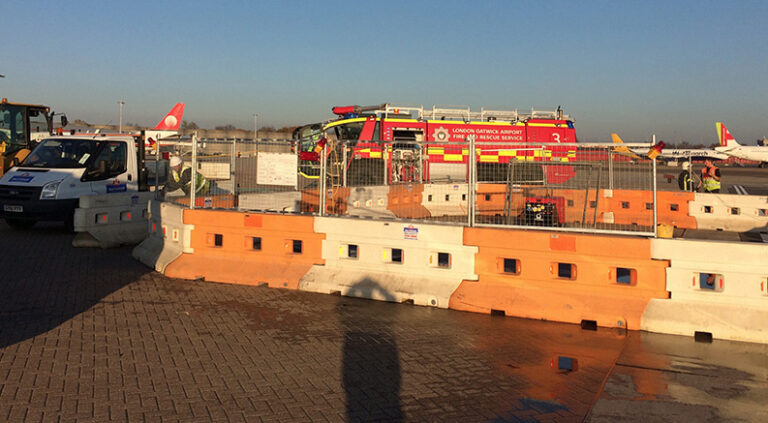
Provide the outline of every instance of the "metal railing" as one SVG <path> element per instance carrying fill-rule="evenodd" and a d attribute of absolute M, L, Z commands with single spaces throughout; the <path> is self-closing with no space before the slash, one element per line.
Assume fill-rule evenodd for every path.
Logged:
<path fill-rule="evenodd" d="M 472 226 L 497 226 L 584 232 L 624 233 L 654 235 L 656 225 L 655 162 L 642 157 L 617 153 L 610 144 L 530 144 L 476 143 L 470 136 L 465 143 L 339 141 L 328 143 L 322 151 L 302 151 L 302 145 L 292 140 L 207 140 L 203 143 L 194 138 L 188 142 L 177 143 L 173 151 L 205 178 L 204 186 L 198 186 L 198 178 L 193 178 L 187 191 L 166 192 L 166 200 L 193 207 L 367 218 L 423 221 Z"/>

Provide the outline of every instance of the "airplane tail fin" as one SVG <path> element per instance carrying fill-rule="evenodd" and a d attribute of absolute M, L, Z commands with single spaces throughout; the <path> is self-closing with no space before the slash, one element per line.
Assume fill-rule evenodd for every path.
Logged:
<path fill-rule="evenodd" d="M 730 133 L 722 122 L 717 122 L 716 127 L 719 139 L 720 145 L 724 147 L 735 147 L 740 145 Z"/>
<path fill-rule="evenodd" d="M 633 152 L 627 147 L 623 145 L 623 141 L 617 133 L 612 133 L 611 136 L 613 143 L 617 145 L 614 148 L 614 152 L 630 157 L 634 159 L 641 159 L 637 154 Z"/>
<path fill-rule="evenodd" d="M 184 103 L 177 103 L 171 110 L 156 126 L 153 130 L 160 130 L 175 131 L 179 129 L 184 111 L 185 105 Z"/>

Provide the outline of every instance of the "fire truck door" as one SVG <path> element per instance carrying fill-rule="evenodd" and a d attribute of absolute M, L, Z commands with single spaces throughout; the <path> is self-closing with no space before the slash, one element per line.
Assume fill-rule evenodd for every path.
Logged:
<path fill-rule="evenodd" d="M 376 127 L 377 121 L 375 116 L 369 116 L 366 120 L 364 125 L 360 133 L 359 140 L 362 141 L 368 141 L 372 140 Z"/>

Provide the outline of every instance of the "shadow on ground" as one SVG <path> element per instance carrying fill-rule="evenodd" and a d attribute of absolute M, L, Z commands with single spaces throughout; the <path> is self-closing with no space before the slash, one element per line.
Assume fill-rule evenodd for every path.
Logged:
<path fill-rule="evenodd" d="M 346 397 L 346 416 L 348 421 L 376 420 L 403 421 L 403 414 L 400 401 L 401 379 L 400 359 L 394 329 L 389 325 L 377 325 L 375 330 L 365 326 L 349 304 L 345 302 L 339 304 L 337 310 L 344 333 L 342 352 L 342 381 Z M 369 279 L 364 279 L 352 286 L 347 294 L 352 297 L 383 298 L 389 301 L 395 301 L 395 297 L 377 283 Z M 385 317 L 391 321 L 395 321 L 396 308 Z"/>
<path fill-rule="evenodd" d="M 123 247 L 116 249 L 75 249 L 71 245 L 74 234 L 66 231 L 61 225 L 41 224 L 29 229 L 13 230 L 0 220 L 1 251 L 0 256 L 0 349 L 46 332 L 77 315 L 89 309 L 108 295 L 137 280 L 143 275 L 152 271 L 133 259 L 130 253 L 132 247 Z"/>

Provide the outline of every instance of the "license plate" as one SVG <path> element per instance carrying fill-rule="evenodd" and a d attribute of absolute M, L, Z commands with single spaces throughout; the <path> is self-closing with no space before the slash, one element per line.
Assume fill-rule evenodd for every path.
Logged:
<path fill-rule="evenodd" d="M 2 209 L 6 212 L 12 212 L 19 213 L 23 212 L 23 206 L 17 205 L 4 205 Z"/>

